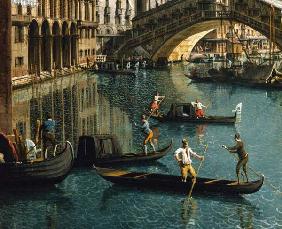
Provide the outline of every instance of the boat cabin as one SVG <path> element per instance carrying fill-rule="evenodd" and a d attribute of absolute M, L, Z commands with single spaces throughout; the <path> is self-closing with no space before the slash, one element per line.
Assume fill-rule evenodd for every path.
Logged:
<path fill-rule="evenodd" d="M 170 110 L 167 115 L 168 117 L 172 119 L 176 119 L 180 117 L 186 117 L 195 118 L 195 110 L 194 106 L 190 103 L 174 103 L 173 105 L 172 103 Z"/>
<path fill-rule="evenodd" d="M 116 136 L 108 134 L 100 134 L 102 135 L 88 136 L 82 136 L 79 138 L 79 142 L 77 151 L 77 155 L 76 164 L 81 165 L 89 165 L 94 164 L 96 160 L 112 158 L 120 157 L 122 154 L 122 150 Z"/>

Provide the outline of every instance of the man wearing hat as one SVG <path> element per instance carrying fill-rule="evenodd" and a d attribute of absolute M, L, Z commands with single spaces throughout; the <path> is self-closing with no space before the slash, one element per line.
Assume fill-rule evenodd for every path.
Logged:
<path fill-rule="evenodd" d="M 236 172 L 238 183 L 239 185 L 239 172 L 242 166 L 243 168 L 243 170 L 246 177 L 248 183 L 247 169 L 248 155 L 244 148 L 244 144 L 240 137 L 240 134 L 238 133 L 236 133 L 234 137 L 236 144 L 236 145 L 232 147 L 228 147 L 224 145 L 221 146 L 226 149 L 231 153 L 237 153 L 238 155 L 239 160 L 236 166 Z"/>
<path fill-rule="evenodd" d="M 194 183 L 196 182 L 196 175 L 197 175 L 191 163 L 192 163 L 191 156 L 192 156 L 198 159 L 199 160 L 204 160 L 204 156 L 200 156 L 195 152 L 193 152 L 191 148 L 188 145 L 188 141 L 185 139 L 183 139 L 182 142 L 182 147 L 176 150 L 174 154 L 174 156 L 178 163 L 181 171 L 182 181 L 182 182 L 186 182 L 186 180 L 189 173 L 189 176 L 191 176 L 193 184 Z"/>

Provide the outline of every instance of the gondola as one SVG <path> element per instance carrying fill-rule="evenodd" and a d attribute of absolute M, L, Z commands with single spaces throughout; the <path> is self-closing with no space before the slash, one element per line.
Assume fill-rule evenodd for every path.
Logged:
<path fill-rule="evenodd" d="M 161 190 L 172 191 L 178 193 L 188 193 L 192 185 L 191 180 L 187 180 L 187 182 L 182 182 L 180 176 L 169 175 L 153 173 L 137 172 L 129 172 L 129 171 L 95 167 L 99 175 L 106 180 L 114 183 L 122 185 L 138 187 L 147 188 L 153 190 Z M 248 182 L 243 182 L 239 184 L 235 181 L 205 178 L 197 178 L 197 181 L 193 189 L 193 193 L 209 192 L 214 193 L 232 195 L 246 194 L 250 194 L 259 191 L 262 186 L 264 181 L 263 175 L 259 180 Z"/>
<path fill-rule="evenodd" d="M 143 153 L 127 153 L 123 152 L 118 140 L 115 135 L 107 134 L 99 134 L 92 136 L 80 136 L 79 141 L 77 155 L 75 166 L 92 166 L 93 164 L 101 166 L 105 165 L 126 164 L 139 163 L 153 161 L 161 158 L 167 154 L 170 149 L 172 145 L 172 141 L 165 147 L 161 149 L 156 152 L 150 152 L 146 155 Z"/>
<path fill-rule="evenodd" d="M 74 155 L 73 150 L 71 143 L 67 141 L 61 151 L 51 158 L 46 159 L 42 161 L 26 162 L 9 162 L 0 164 L 0 173 L 1 187 L 19 185 L 23 186 L 30 185 L 50 185 L 55 184 L 60 182 L 67 176 L 71 169 L 73 164 L 74 159 Z"/>
<path fill-rule="evenodd" d="M 226 124 L 234 124 L 236 121 L 237 112 L 235 109 L 235 114 L 232 116 L 213 116 L 207 115 L 203 117 L 199 117 L 199 118 L 195 117 L 195 112 L 193 106 L 189 103 L 179 103 L 175 104 L 172 104 L 170 110 L 167 114 L 153 114 L 149 116 L 161 122 L 176 121 L 180 122 L 199 123 L 205 123 Z"/>
<path fill-rule="evenodd" d="M 260 88 L 268 88 L 277 89 L 282 88 L 281 75 L 272 65 L 263 65 L 259 66 L 250 64 L 237 72 L 237 69 L 223 68 L 219 70 L 215 69 L 209 69 L 207 72 L 209 76 L 201 76 L 197 74 L 183 74 L 192 81 L 199 83 L 206 83 L 210 82 L 223 83 L 230 83 L 245 86 Z"/>

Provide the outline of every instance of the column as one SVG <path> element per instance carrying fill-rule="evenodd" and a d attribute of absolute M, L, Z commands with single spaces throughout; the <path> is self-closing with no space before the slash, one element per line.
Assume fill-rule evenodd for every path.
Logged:
<path fill-rule="evenodd" d="M 11 0 L 2 0 L 0 6 L 0 51 L 1 49 L 0 56 L 0 114 L 0 131 L 6 133 L 12 133 L 12 96 L 11 77 L 12 79 L 11 70 L 12 59 L 11 44 L 11 30 L 12 26 L 11 19 Z"/>

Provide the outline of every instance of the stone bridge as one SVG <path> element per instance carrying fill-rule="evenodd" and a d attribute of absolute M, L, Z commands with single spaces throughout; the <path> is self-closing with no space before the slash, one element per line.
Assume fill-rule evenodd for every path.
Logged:
<path fill-rule="evenodd" d="M 130 55 L 128 50 L 142 50 L 148 57 L 154 61 L 168 58 L 176 47 L 184 41 L 194 36 L 194 38 L 189 40 L 190 46 L 190 51 L 197 42 L 211 30 L 219 27 L 223 24 L 241 23 L 250 27 L 259 32 L 268 38 L 280 48 L 282 48 L 282 26 L 281 15 L 282 3 L 279 1 L 272 1 L 272 6 L 269 0 L 203 0 L 196 1 L 191 0 L 173 0 L 155 8 L 139 14 L 133 20 L 133 28 L 131 32 L 131 36 L 116 52 L 117 56 Z"/>

